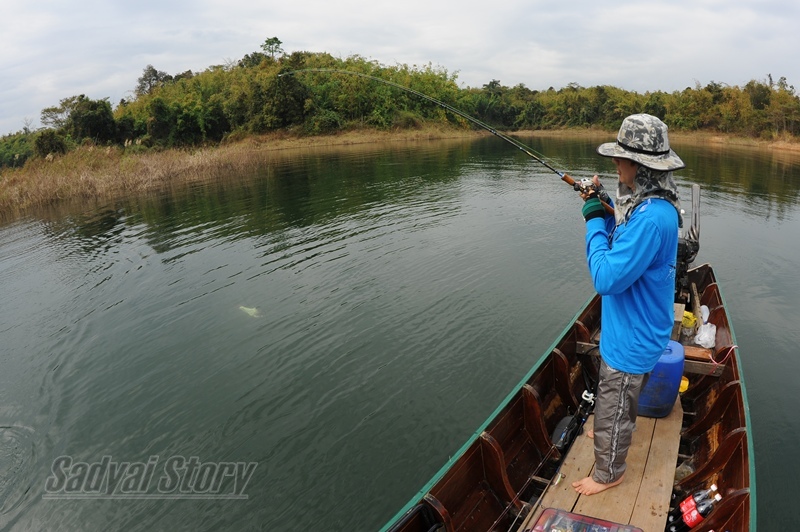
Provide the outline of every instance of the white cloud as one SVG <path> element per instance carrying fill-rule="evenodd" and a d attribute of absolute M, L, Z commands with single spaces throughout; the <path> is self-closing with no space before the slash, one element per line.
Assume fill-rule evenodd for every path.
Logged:
<path fill-rule="evenodd" d="M 81 93 L 93 98 L 108 97 L 113 104 L 128 96 L 146 65 L 175 74 L 189 69 L 198 71 L 257 50 L 267 37 L 278 36 L 286 51 L 327 52 L 340 57 L 356 54 L 387 64 L 435 64 L 458 74 L 459 83 L 478 87 L 496 78 L 509 87 L 521 83 L 537 90 L 574 82 L 584 86 L 606 84 L 641 92 L 656 90 L 672 91 L 713 81 L 742 86 L 750 80 L 786 76 L 790 84 L 800 85 L 800 66 L 793 56 L 799 47 L 800 4 L 778 0 L 691 0 L 599 3 L 594 1 L 553 2 L 549 0 L 491 2 L 472 0 L 453 2 L 411 0 L 391 4 L 366 0 L 277 2 L 256 3 L 234 0 L 108 2 L 92 0 L 83 2 L 51 1 L 35 4 L 19 2 L 4 7 L 4 30 L 0 35 L 0 133 L 20 130 L 26 117 L 38 122 L 40 110 L 66 97 Z"/>

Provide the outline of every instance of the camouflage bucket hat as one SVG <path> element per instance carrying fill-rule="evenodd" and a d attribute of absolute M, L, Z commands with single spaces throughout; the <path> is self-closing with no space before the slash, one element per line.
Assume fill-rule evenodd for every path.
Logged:
<path fill-rule="evenodd" d="M 657 117 L 647 114 L 634 114 L 625 118 L 619 130 L 616 142 L 602 144 L 596 149 L 601 156 L 629 159 L 639 163 L 645 167 L 660 171 L 667 171 L 678 170 L 686 166 L 674 151 L 670 149 L 667 126 Z"/>

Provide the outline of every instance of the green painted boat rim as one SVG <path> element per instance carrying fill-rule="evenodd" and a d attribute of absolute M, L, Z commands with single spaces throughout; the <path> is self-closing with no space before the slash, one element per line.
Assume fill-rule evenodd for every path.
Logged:
<path fill-rule="evenodd" d="M 746 434 L 748 449 L 748 462 L 750 509 L 750 515 L 749 532 L 756 532 L 757 516 L 756 473 L 755 470 L 755 451 L 752 430 L 752 424 L 750 414 L 749 404 L 742 363 L 731 317 L 727 316 L 731 339 L 735 347 L 734 351 L 734 355 L 739 372 L 739 386 L 741 390 L 744 413 L 745 414 Z M 715 272 L 715 278 L 723 308 L 728 315 L 728 307 L 720 284 Z M 708 267 L 713 270 L 710 265 Z"/>
<path fill-rule="evenodd" d="M 420 490 L 412 497 L 410 501 L 395 514 L 383 527 L 380 532 L 385 532 L 423 498 L 480 436 L 490 423 L 495 419 L 502 409 L 506 407 L 537 370 L 562 339 L 570 330 L 578 318 L 586 309 L 596 296 L 594 293 L 584 304 L 550 346 L 499 405 L 458 450 Z"/>

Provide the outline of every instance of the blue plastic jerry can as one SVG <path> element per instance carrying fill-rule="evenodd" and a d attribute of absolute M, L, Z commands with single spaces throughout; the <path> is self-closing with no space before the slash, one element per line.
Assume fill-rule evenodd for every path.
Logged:
<path fill-rule="evenodd" d="M 666 416 L 670 413 L 678 395 L 684 364 L 684 350 L 683 345 L 671 339 L 652 372 L 646 385 L 640 394 L 638 406 L 638 415 L 648 417 L 660 418 Z"/>

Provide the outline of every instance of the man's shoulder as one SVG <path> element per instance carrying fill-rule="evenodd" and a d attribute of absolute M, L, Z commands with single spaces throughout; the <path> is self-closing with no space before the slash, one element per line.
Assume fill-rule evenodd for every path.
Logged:
<path fill-rule="evenodd" d="M 677 212 L 672 203 L 664 199 L 658 198 L 647 198 L 635 208 L 634 213 L 638 217 L 644 218 L 669 220 L 677 218 Z"/>

